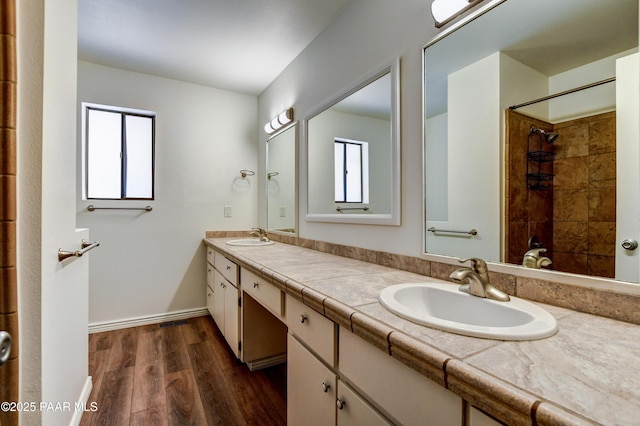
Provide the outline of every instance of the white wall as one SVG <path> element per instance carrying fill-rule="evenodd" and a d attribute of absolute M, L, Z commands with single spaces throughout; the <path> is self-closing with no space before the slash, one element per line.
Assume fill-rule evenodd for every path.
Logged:
<path fill-rule="evenodd" d="M 395 57 L 401 57 L 401 105 L 402 217 L 400 226 L 378 226 L 306 222 L 304 218 L 307 204 L 305 135 L 301 133 L 299 160 L 300 164 L 299 235 L 303 237 L 418 256 L 423 250 L 422 226 L 422 88 L 421 72 L 422 48 L 436 32 L 429 10 L 429 3 L 421 0 L 406 0 L 398 3 L 385 0 L 353 0 L 328 28 L 309 45 L 259 97 L 259 123 L 263 123 L 290 106 L 295 108 L 296 119 L 303 120 L 315 109 L 330 99 L 342 93 Z M 265 152 L 263 142 L 268 136 L 260 132 L 259 161 L 264 164 Z M 262 190 L 259 198 L 261 223 L 265 223 L 265 196 Z"/>
<path fill-rule="evenodd" d="M 606 84 L 568 95 L 549 101 L 549 121 L 555 123 L 584 117 L 617 109 L 616 108 L 616 83 Z M 553 94 L 616 76 L 616 60 L 636 52 L 638 49 L 631 49 L 611 56 L 555 75 L 549 78 L 549 94 Z"/>
<path fill-rule="evenodd" d="M 91 229 L 92 238 L 102 243 L 98 252 L 92 258 L 90 273 L 90 324 L 173 313 L 205 307 L 205 255 L 201 240 L 207 230 L 246 229 L 257 225 L 257 205 L 258 175 L 241 179 L 240 169 L 257 170 L 257 101 L 255 97 L 143 74 L 120 70 L 84 62 L 78 62 L 78 102 L 91 102 L 153 111 L 157 112 L 155 150 L 155 200 L 123 203 L 78 199 L 78 223 Z M 127 211 L 85 211 L 88 204 L 99 206 L 129 205 L 142 206 L 149 204 L 154 208 L 150 213 Z M 232 206 L 232 218 L 224 218 L 224 205 Z"/>

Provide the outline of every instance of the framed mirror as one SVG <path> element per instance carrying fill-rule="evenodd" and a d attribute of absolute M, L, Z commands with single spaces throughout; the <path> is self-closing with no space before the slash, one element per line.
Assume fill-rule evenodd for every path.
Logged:
<path fill-rule="evenodd" d="M 426 253 L 460 257 L 479 256 L 491 261 L 522 265 L 525 253 L 533 247 L 545 248 L 551 270 L 638 282 L 640 250 L 624 249 L 623 242 L 638 240 L 638 205 L 640 156 L 638 152 L 638 0 L 620 0 L 612 3 L 595 0 L 491 0 L 464 21 L 445 30 L 424 48 L 424 89 L 425 249 Z"/>
<path fill-rule="evenodd" d="M 308 205 L 306 220 L 311 221 L 395 225 L 400 225 L 400 185 L 399 58 L 377 70 L 344 92 L 328 101 L 310 114 L 306 121 Z"/>
<path fill-rule="evenodd" d="M 270 137 L 267 142 L 267 230 L 289 233 L 296 233 L 297 205 L 297 170 L 296 166 L 298 125 L 295 123 Z"/>

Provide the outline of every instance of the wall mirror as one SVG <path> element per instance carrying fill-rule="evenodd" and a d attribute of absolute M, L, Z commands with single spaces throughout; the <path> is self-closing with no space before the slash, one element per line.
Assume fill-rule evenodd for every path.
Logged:
<path fill-rule="evenodd" d="M 270 137 L 267 142 L 267 230 L 289 233 L 296 233 L 297 203 L 296 198 L 297 190 L 296 186 L 297 178 L 296 164 L 297 152 L 297 141 L 298 125 L 294 124 Z"/>
<path fill-rule="evenodd" d="M 396 225 L 400 224 L 400 160 L 399 115 L 399 60 L 397 59 L 373 73 L 338 96 L 325 103 L 306 119 L 308 206 L 306 220 L 311 221 Z"/>
<path fill-rule="evenodd" d="M 433 254 L 461 257 L 478 256 L 491 261 L 522 265 L 524 253 L 532 247 L 542 247 L 552 262 L 548 269 L 638 283 L 640 250 L 625 249 L 622 243 L 640 239 L 638 205 L 640 157 L 638 150 L 638 0 L 619 0 L 614 3 L 597 0 L 493 0 L 463 22 L 445 30 L 424 48 L 425 252 Z"/>

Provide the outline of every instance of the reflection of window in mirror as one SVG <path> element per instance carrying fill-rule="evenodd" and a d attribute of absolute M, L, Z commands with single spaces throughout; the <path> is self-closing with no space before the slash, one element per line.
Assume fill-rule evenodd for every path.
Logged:
<path fill-rule="evenodd" d="M 369 203 L 369 169 L 368 142 L 339 138 L 334 138 L 334 154 L 335 194 L 335 203 Z"/>

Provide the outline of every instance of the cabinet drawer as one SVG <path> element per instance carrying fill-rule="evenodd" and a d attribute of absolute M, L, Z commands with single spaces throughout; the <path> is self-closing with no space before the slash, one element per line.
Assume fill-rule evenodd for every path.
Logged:
<path fill-rule="evenodd" d="M 283 316 L 283 295 L 282 291 L 267 281 L 246 269 L 242 268 L 240 273 L 241 275 L 241 288 L 258 302 L 278 316 Z"/>
<path fill-rule="evenodd" d="M 232 261 L 227 258 L 221 253 L 217 251 L 214 251 L 215 259 L 214 267 L 231 283 L 236 286 L 238 285 L 238 266 Z"/>
<path fill-rule="evenodd" d="M 364 393 L 387 413 L 402 424 L 415 424 L 441 426 L 463 424 L 463 402 L 461 398 L 450 391 L 433 382 L 390 356 L 374 347 L 348 330 L 340 328 L 339 347 L 340 371 Z"/>
<path fill-rule="evenodd" d="M 323 316 L 290 295 L 286 295 L 286 299 L 285 320 L 290 332 L 302 341 L 327 363 L 332 366 L 336 366 L 336 324 L 332 321 Z"/>
<path fill-rule="evenodd" d="M 215 266 L 215 253 L 213 248 L 208 246 L 206 246 L 207 254 L 207 261 L 210 265 Z"/>

